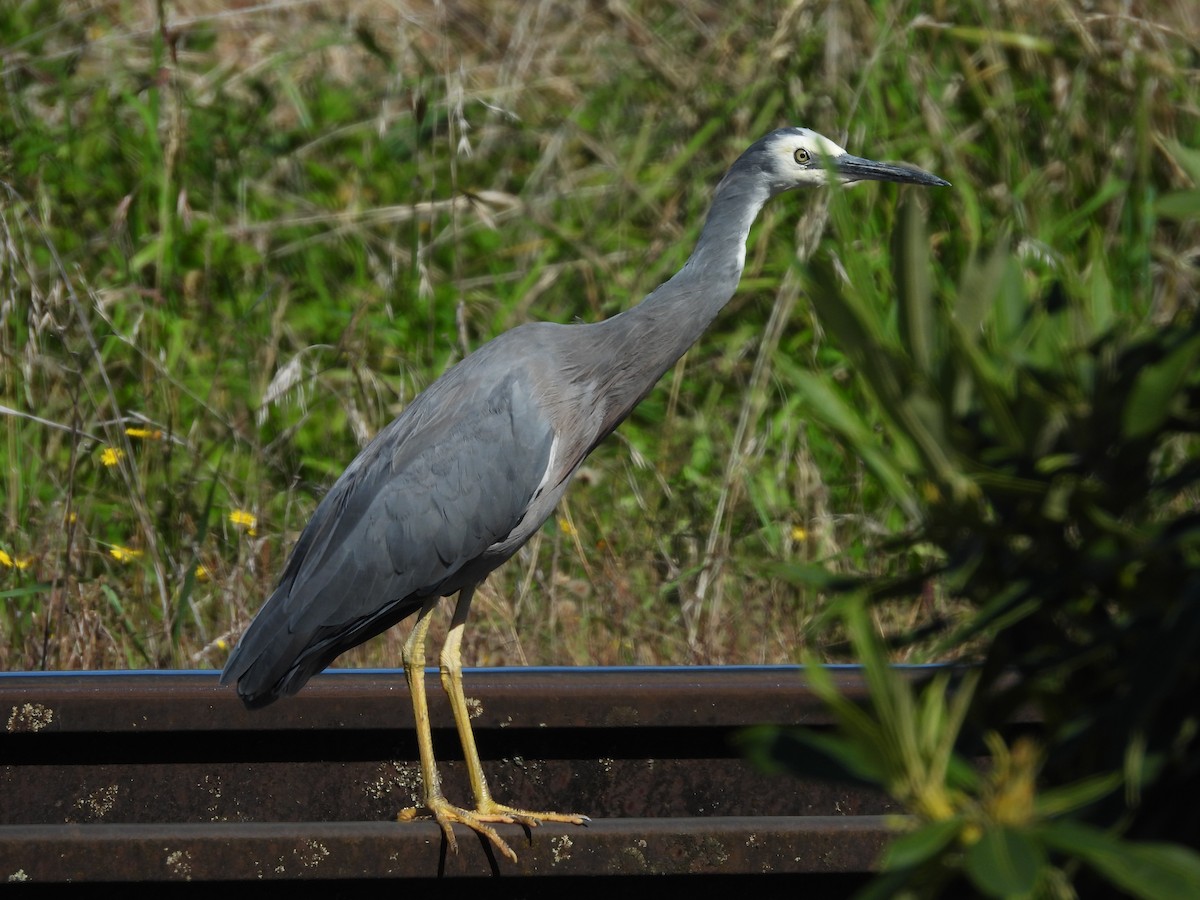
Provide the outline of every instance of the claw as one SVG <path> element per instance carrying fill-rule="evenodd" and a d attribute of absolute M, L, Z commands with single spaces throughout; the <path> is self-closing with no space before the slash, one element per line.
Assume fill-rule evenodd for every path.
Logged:
<path fill-rule="evenodd" d="M 402 810 L 397 816 L 397 821 L 411 821 L 425 817 L 431 817 L 439 824 L 451 851 L 457 854 L 458 848 L 452 825 L 457 823 L 467 826 L 488 839 L 502 855 L 514 862 L 518 861 L 517 855 L 508 844 L 488 822 L 513 823 L 515 819 L 504 816 L 487 816 L 455 806 L 446 801 L 434 799 L 431 804 L 421 808 L 412 807 Z"/>
<path fill-rule="evenodd" d="M 556 822 L 577 825 L 583 825 L 590 821 L 589 817 L 581 814 L 523 810 L 515 808 L 490 800 L 475 813 L 484 821 L 498 821 L 513 822 L 535 828 L 543 822 Z"/>
<path fill-rule="evenodd" d="M 488 839 L 502 855 L 514 862 L 518 861 L 517 855 L 508 844 L 489 823 L 518 824 L 528 828 L 536 827 L 544 821 L 580 825 L 584 825 L 591 820 L 585 815 L 521 810 L 490 801 L 480 810 L 467 810 L 456 806 L 442 799 L 434 798 L 426 806 L 406 808 L 398 813 L 397 821 L 404 822 L 431 817 L 438 823 L 444 834 L 450 850 L 457 853 L 458 848 L 452 825 L 458 823 L 467 826 Z"/>

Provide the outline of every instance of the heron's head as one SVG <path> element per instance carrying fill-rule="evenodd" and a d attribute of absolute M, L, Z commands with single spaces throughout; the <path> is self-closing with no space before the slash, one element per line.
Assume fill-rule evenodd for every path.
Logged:
<path fill-rule="evenodd" d="M 948 187 L 948 181 L 911 166 L 875 161 L 855 156 L 825 136 L 806 128 L 793 127 L 778 130 L 764 137 L 749 149 L 744 156 L 770 179 L 771 194 L 777 194 L 797 187 L 823 185 L 835 182 L 845 184 L 867 180 L 886 181 Z"/>

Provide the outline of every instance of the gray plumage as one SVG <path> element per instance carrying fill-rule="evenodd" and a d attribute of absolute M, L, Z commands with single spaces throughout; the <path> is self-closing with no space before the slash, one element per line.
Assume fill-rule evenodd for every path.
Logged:
<path fill-rule="evenodd" d="M 765 201 L 800 185 L 873 179 L 932 185 L 947 183 L 919 170 L 862 160 L 808 129 L 790 128 L 773 132 L 749 147 L 720 182 L 696 248 L 681 270 L 632 309 L 595 324 L 525 324 L 499 336 L 454 366 L 424 391 L 359 454 L 320 503 L 293 550 L 279 584 L 238 643 L 223 672 L 221 683 L 235 682 L 246 706 L 258 707 L 295 692 L 342 653 L 418 611 L 428 598 L 470 589 L 517 551 L 549 517 L 585 457 L 618 425 L 703 332 L 735 292 L 744 266 L 746 235 Z"/>

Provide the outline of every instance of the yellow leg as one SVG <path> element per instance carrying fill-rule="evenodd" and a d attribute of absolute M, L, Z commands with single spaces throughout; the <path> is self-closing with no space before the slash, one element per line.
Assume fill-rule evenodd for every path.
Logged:
<path fill-rule="evenodd" d="M 479 820 L 489 822 L 519 823 L 534 828 L 541 820 L 581 825 L 589 820 L 584 815 L 518 809 L 498 803 L 492 799 L 481 764 L 470 722 L 470 716 L 463 689 L 461 657 L 461 645 L 474 587 L 462 590 L 440 658 L 441 684 L 449 699 L 460 739 L 476 804 L 475 815 Z"/>
<path fill-rule="evenodd" d="M 515 862 L 516 854 L 489 823 L 519 823 L 532 828 L 544 820 L 583 825 L 589 819 L 581 815 L 519 810 L 496 803 L 491 797 L 478 755 L 462 685 L 461 662 L 461 640 L 474 588 L 470 586 L 461 592 L 449 633 L 440 657 L 441 681 L 450 701 L 465 758 L 477 808 L 473 812 L 450 804 L 442 793 L 433 748 L 424 680 L 425 640 L 432 612 L 440 598 L 429 598 L 421 609 L 411 634 L 402 651 L 404 667 L 412 698 L 421 764 L 424 808 L 440 825 L 451 850 L 458 852 L 452 825 L 456 822 L 466 825 L 488 838 L 502 854 Z M 417 808 L 407 808 L 398 814 L 398 821 L 411 821 L 423 811 Z"/>
<path fill-rule="evenodd" d="M 424 808 L 440 825 L 450 849 L 457 853 L 457 843 L 452 826 L 455 821 L 466 825 L 487 837 L 505 855 L 515 862 L 517 858 L 515 854 L 493 829 L 473 813 L 450 804 L 441 792 L 440 780 L 433 751 L 432 737 L 427 705 L 424 676 L 425 660 L 425 640 L 430 621 L 430 615 L 440 599 L 435 597 L 426 601 L 420 611 L 412 632 L 402 651 L 403 663 L 412 699 L 421 766 Z M 400 821 L 410 821 L 418 817 L 423 810 L 414 807 L 402 810 L 396 818 Z"/>
<path fill-rule="evenodd" d="M 438 598 L 431 598 L 421 608 L 411 633 L 402 650 L 402 659 L 414 712 L 421 768 L 422 784 L 427 798 L 431 793 L 440 794 L 440 781 L 433 750 L 424 679 L 425 640 L 430 622 L 430 614 L 436 606 Z M 449 838 L 453 845 L 453 836 Z"/>

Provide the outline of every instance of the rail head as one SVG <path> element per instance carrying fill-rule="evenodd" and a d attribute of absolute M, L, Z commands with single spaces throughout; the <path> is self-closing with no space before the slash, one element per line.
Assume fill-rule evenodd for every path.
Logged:
<path fill-rule="evenodd" d="M 0 674 L 0 713 L 7 733 L 247 731 L 411 729 L 412 717 L 404 675 L 400 670 L 333 670 L 314 677 L 301 693 L 253 713 L 243 708 L 230 688 L 220 686 L 213 671 L 154 671 Z M 808 684 L 803 666 L 736 667 L 524 668 L 467 669 L 464 682 L 475 713 L 475 728 L 740 727 L 761 724 L 826 725 L 831 722 L 827 709 Z M 832 669 L 840 689 L 850 699 L 865 700 L 866 692 L 860 668 L 846 666 Z M 448 706 L 431 706 L 434 727 L 453 727 Z M 431 696 L 438 694 L 436 669 L 426 671 Z M 925 667 L 911 667 L 913 678 L 929 672 Z"/>

